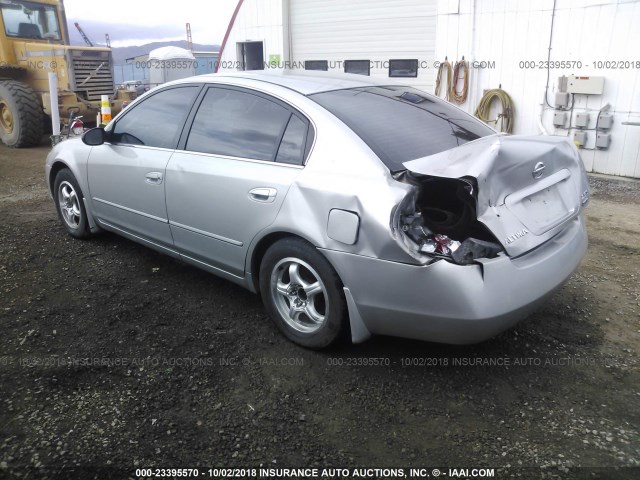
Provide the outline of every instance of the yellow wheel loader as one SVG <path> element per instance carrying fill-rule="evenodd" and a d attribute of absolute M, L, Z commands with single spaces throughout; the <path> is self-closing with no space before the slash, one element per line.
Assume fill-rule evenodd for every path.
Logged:
<path fill-rule="evenodd" d="M 51 128 L 51 107 L 48 77 L 48 72 L 56 72 L 58 80 L 58 109 L 62 122 L 74 111 L 90 122 L 100 111 L 101 95 L 109 95 L 114 116 L 121 108 L 122 102 L 135 99 L 135 92 L 115 89 L 113 73 L 112 54 L 110 48 L 70 46 L 64 9 L 62 0 L 0 0 L 0 140 L 9 147 L 26 147 L 40 144 L 43 135 Z"/>

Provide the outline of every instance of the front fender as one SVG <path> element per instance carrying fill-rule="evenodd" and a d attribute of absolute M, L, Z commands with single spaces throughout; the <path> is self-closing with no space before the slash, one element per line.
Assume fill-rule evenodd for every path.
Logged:
<path fill-rule="evenodd" d="M 80 138 L 63 141 L 55 146 L 47 156 L 45 168 L 45 178 L 50 197 L 54 199 L 54 194 L 53 189 L 57 172 L 64 168 L 68 168 L 71 171 L 79 185 L 83 195 L 83 199 L 89 222 L 92 231 L 97 229 L 93 216 L 93 205 L 91 200 L 90 189 L 88 182 L 88 160 L 92 147 L 85 145 Z"/>

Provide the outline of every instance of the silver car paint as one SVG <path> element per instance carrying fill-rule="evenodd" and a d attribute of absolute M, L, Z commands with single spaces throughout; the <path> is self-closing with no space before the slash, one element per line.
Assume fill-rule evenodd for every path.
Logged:
<path fill-rule="evenodd" d="M 88 184 L 95 217 L 99 218 L 101 223 L 119 227 L 132 233 L 149 239 L 170 249 L 173 243 L 169 226 L 165 198 L 165 185 L 164 178 L 166 166 L 174 150 L 142 146 L 120 145 L 105 144 L 92 148 L 88 163 Z"/>
<path fill-rule="evenodd" d="M 65 141 L 53 149 L 47 160 L 47 179 L 54 164 L 63 163 L 71 169 L 84 192 L 88 215 L 95 224 L 157 249 L 171 254 L 255 291 L 253 256 L 261 241 L 274 233 L 286 233 L 300 236 L 313 244 L 329 259 L 344 283 L 354 341 L 362 341 L 373 333 L 377 333 L 453 343 L 468 343 L 489 337 L 524 317 L 540 302 L 561 285 L 577 266 L 586 248 L 586 235 L 580 209 L 559 228 L 557 235 L 532 252 L 514 260 L 504 255 L 477 265 L 459 266 L 442 260 L 426 267 L 406 253 L 393 238 L 390 223 L 395 208 L 414 187 L 396 180 L 362 140 L 331 114 L 301 94 L 331 89 L 336 84 L 317 75 L 232 74 L 203 76 L 172 83 L 203 82 L 242 86 L 268 94 L 292 105 L 312 121 L 316 132 L 314 145 L 304 169 L 289 169 L 283 185 L 270 185 L 268 174 L 258 181 L 238 183 L 237 204 L 227 203 L 224 212 L 211 211 L 228 221 L 238 225 L 238 230 L 222 230 L 172 202 L 181 198 L 169 189 L 167 222 L 188 226 L 196 233 L 200 230 L 210 235 L 201 243 L 185 240 L 179 247 L 167 245 L 150 231 L 135 230 L 124 218 L 114 225 L 101 218 L 86 174 L 90 148 L 77 141 Z M 358 241 L 351 246 L 327 235 L 330 211 L 334 209 L 351 212 L 359 217 Z M 247 193 L 254 188 L 275 188 L 280 196 L 265 221 L 256 222 L 255 230 L 244 228 L 255 220 L 255 205 Z M 199 217 L 206 217 L 204 210 L 215 198 L 202 183 L 200 189 L 191 189 L 190 207 L 199 206 Z M 192 153 L 173 153 L 177 162 L 164 173 L 179 182 L 187 181 L 172 170 Z M 246 169 L 247 160 L 228 159 L 229 174 Z M 342 85 L 353 87 L 371 84 L 372 80 L 349 77 Z M 410 166 L 419 173 L 436 174 L 426 163 L 420 168 L 420 160 Z M 231 247 L 241 248 L 224 240 L 242 242 L 242 254 L 225 256 Z M 518 279 L 519 291 L 504 294 L 515 275 Z M 227 243 L 215 253 L 205 251 L 217 242 Z M 172 219 L 173 211 L 189 220 L 185 223 Z M 438 174 L 453 177 L 459 173 L 445 169 Z M 475 146 L 469 152 L 482 153 L 486 148 Z M 271 164 L 263 167 L 281 171 L 283 167 Z M 132 108 L 150 93 L 132 103 Z M 109 187 L 91 186 L 98 191 Z M 131 208 L 145 213 L 142 203 L 140 208 Z M 137 178 L 141 188 L 145 179 Z M 471 174 L 461 169 L 462 176 Z M 535 145 L 536 138 L 527 140 Z"/>
<path fill-rule="evenodd" d="M 302 167 L 214 155 L 176 151 L 166 167 L 166 199 L 171 232 L 175 247 L 180 253 L 242 277 L 244 276 L 247 251 L 256 234 L 273 223 L 291 185 L 302 171 Z M 259 194 L 263 189 L 270 189 L 272 193 L 264 195 Z M 203 214 L 203 207 L 208 207 L 207 213 Z"/>

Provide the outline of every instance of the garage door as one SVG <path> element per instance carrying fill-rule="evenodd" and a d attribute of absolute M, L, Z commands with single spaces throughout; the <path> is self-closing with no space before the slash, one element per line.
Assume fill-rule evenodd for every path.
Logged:
<path fill-rule="evenodd" d="M 434 71 L 430 67 L 435 58 L 437 0 L 290 0 L 289 5 L 291 59 L 299 66 L 307 62 L 307 68 L 344 71 L 346 60 L 348 70 L 366 72 L 366 62 L 356 62 L 360 60 L 370 61 L 370 76 L 389 78 L 389 60 L 410 60 L 410 62 L 390 62 L 395 75 L 404 76 L 400 80 L 431 91 L 433 87 Z"/>

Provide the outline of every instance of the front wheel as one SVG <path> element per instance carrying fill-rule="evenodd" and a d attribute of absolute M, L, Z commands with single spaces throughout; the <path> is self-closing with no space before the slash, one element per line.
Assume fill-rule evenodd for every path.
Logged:
<path fill-rule="evenodd" d="M 58 213 L 67 232 L 73 237 L 83 239 L 90 237 L 90 230 L 85 208 L 83 201 L 83 194 L 74 176 L 69 169 L 65 168 L 58 172 L 54 185 L 54 199 Z"/>
<path fill-rule="evenodd" d="M 311 245 L 301 239 L 289 238 L 277 242 L 269 248 L 262 259 L 260 271 L 260 288 L 264 304 L 277 327 L 292 341 L 304 347 L 318 349 L 327 347 L 339 340 L 346 333 L 348 316 L 341 282 L 337 274 L 328 261 Z"/>

